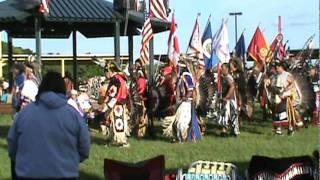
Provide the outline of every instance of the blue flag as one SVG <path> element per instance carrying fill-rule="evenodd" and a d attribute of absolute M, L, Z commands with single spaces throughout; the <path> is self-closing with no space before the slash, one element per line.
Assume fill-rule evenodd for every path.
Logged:
<path fill-rule="evenodd" d="M 242 33 L 236 45 L 235 50 L 235 56 L 241 59 L 242 60 L 241 65 L 242 63 L 245 68 L 246 63 L 246 54 L 245 41 L 243 33 Z"/>
<path fill-rule="evenodd" d="M 207 70 L 212 68 L 211 56 L 212 48 L 212 34 L 210 18 L 209 18 L 201 40 L 202 42 L 203 53 L 204 57 L 205 67 Z"/>

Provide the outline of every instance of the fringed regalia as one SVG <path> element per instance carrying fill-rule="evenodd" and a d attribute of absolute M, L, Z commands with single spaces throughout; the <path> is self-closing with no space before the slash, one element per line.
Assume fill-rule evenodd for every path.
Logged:
<path fill-rule="evenodd" d="M 131 135 L 130 134 L 130 130 L 128 124 L 129 117 L 127 108 L 126 104 L 128 96 L 128 90 L 126 84 L 125 77 L 121 74 L 115 74 L 110 80 L 109 85 L 107 91 L 108 100 L 106 105 L 109 109 L 106 113 L 106 119 L 109 120 L 109 133 L 110 131 L 109 140 L 110 140 L 116 145 L 126 145 L 128 144 L 127 140 L 127 136 Z"/>
<path fill-rule="evenodd" d="M 311 180 L 318 179 L 316 173 L 317 171 L 311 157 L 307 156 L 294 157 L 284 158 L 278 158 L 278 159 L 261 156 L 253 156 L 250 162 L 249 167 L 247 173 L 247 179 L 254 180 L 287 180 L 296 179 Z"/>
<path fill-rule="evenodd" d="M 316 96 L 316 108 L 314 112 L 313 111 L 314 116 L 313 114 L 314 123 L 319 125 L 320 123 L 320 86 L 319 88 L 320 81 L 318 76 L 311 79 L 312 80 L 313 90 L 315 92 Z"/>
<path fill-rule="evenodd" d="M 275 107 L 274 120 L 273 125 L 277 128 L 286 127 L 288 126 L 290 130 L 294 130 L 293 129 L 299 122 L 302 123 L 298 117 L 298 113 L 297 109 L 299 104 L 300 104 L 301 95 L 300 91 L 298 87 L 294 81 L 289 83 L 289 79 L 292 75 L 286 71 L 282 73 L 277 75 L 276 80 L 276 87 L 274 88 L 276 92 L 275 99 L 274 97 Z"/>
<path fill-rule="evenodd" d="M 110 125 L 110 129 L 112 130 L 110 135 L 110 139 L 112 140 L 114 144 L 119 145 L 124 145 L 128 144 L 127 140 L 127 136 L 129 136 L 130 135 L 128 125 L 128 118 L 129 120 L 128 112 L 125 104 L 118 104 L 116 105 L 115 105 L 110 115 L 111 124 Z"/>
<path fill-rule="evenodd" d="M 186 141 L 189 135 L 189 140 L 197 140 L 201 139 L 201 135 L 198 123 L 192 123 L 197 119 L 193 113 L 195 113 L 192 100 L 192 94 L 195 86 L 193 80 L 192 75 L 188 72 L 184 72 L 180 77 L 177 83 L 177 96 L 180 102 L 176 112 L 174 116 L 166 117 L 163 123 L 164 131 L 164 135 L 169 137 L 173 136 L 173 130 L 177 131 L 176 132 L 176 138 L 181 142 Z"/>
<path fill-rule="evenodd" d="M 146 107 L 146 103 L 147 97 L 146 98 L 147 88 L 147 82 L 146 78 L 142 77 L 133 80 L 135 81 L 131 83 L 130 90 L 130 95 L 132 106 L 132 110 L 131 116 L 134 122 L 133 123 L 135 134 L 139 137 L 143 137 L 145 136 L 148 123 L 148 119 Z"/>
<path fill-rule="evenodd" d="M 236 94 L 234 93 L 233 97 L 224 101 L 220 98 L 220 109 L 218 113 L 219 113 L 218 124 L 219 124 L 225 128 L 229 129 L 230 127 L 235 135 L 239 135 L 240 133 L 239 127 L 238 112 L 236 97 L 235 98 Z M 230 74 L 222 78 L 222 98 L 225 98 L 228 92 L 230 87 L 230 83 L 234 83 L 234 81 Z"/>

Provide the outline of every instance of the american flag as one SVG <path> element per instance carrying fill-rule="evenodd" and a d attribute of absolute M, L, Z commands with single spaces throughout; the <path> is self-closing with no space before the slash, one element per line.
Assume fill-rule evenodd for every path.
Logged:
<path fill-rule="evenodd" d="M 142 34 L 142 43 L 141 41 L 142 46 L 140 52 L 140 58 L 144 66 L 145 65 L 149 63 L 149 42 L 153 37 L 153 32 L 151 24 L 151 21 L 149 17 L 145 22 L 143 27 Z"/>
<path fill-rule="evenodd" d="M 164 0 L 150 0 L 150 17 L 154 17 L 164 21 L 167 21 L 167 12 L 164 2 Z"/>
<path fill-rule="evenodd" d="M 41 2 L 39 10 L 40 13 L 47 14 L 49 13 L 49 1 L 51 0 L 41 0 Z"/>
<path fill-rule="evenodd" d="M 177 28 L 175 20 L 175 16 L 173 12 L 172 17 L 171 28 L 168 43 L 168 57 L 172 64 L 177 65 L 179 58 L 180 54 L 180 50 L 178 37 L 177 34 Z"/>

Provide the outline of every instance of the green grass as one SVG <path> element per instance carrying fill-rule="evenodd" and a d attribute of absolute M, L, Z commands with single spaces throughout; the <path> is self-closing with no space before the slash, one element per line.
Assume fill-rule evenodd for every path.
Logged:
<path fill-rule="evenodd" d="M 199 160 L 224 161 L 233 163 L 238 167 L 241 175 L 247 167 L 252 155 L 263 155 L 275 157 L 283 157 L 305 155 L 311 155 L 313 151 L 317 148 L 318 140 L 318 128 L 310 125 L 308 129 L 301 129 L 291 137 L 286 135 L 282 136 L 274 136 L 271 122 L 261 122 L 260 112 L 256 116 L 257 121 L 250 123 L 245 123 L 241 131 L 240 137 L 222 138 L 218 136 L 219 131 L 216 126 L 209 123 L 207 125 L 207 132 L 202 141 L 194 143 L 175 144 L 161 137 L 159 126 L 157 126 L 156 135 L 159 138 L 151 139 L 140 139 L 130 138 L 131 148 L 105 147 L 104 137 L 99 134 L 92 133 L 92 147 L 89 159 L 82 163 L 80 173 L 81 179 L 103 179 L 103 159 L 106 158 L 130 162 L 136 162 L 156 156 L 161 154 L 165 154 L 166 164 L 166 171 L 171 172 L 175 171 L 179 168 L 186 168 L 193 162 Z M 10 179 L 10 162 L 8 156 L 6 138 L 7 133 L 12 121 L 11 117 L 7 115 L 0 115 L 0 179 Z"/>

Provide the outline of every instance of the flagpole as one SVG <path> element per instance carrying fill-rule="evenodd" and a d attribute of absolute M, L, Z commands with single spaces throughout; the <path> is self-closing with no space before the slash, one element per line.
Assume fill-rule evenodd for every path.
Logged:
<path fill-rule="evenodd" d="M 237 44 L 237 27 L 238 21 L 237 23 L 238 18 L 237 17 L 242 15 L 242 12 L 232 12 L 234 13 L 229 13 L 230 16 L 234 16 L 235 18 L 235 41 Z"/>

